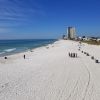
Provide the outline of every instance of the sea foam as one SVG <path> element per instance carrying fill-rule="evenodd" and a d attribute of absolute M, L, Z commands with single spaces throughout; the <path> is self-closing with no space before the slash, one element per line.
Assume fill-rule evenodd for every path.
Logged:
<path fill-rule="evenodd" d="M 13 49 L 9 49 L 3 50 L 6 52 L 11 52 L 16 50 L 16 48 L 11 48 Z"/>
<path fill-rule="evenodd" d="M 0 54 L 4 54 L 6 52 L 0 52 Z"/>

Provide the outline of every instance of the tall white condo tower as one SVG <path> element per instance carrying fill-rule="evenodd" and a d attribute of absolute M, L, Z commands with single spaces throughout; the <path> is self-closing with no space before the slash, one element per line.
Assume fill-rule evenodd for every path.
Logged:
<path fill-rule="evenodd" d="M 67 32 L 68 37 L 67 35 L 68 39 L 75 39 L 76 37 L 76 32 L 75 27 L 68 27 Z"/>

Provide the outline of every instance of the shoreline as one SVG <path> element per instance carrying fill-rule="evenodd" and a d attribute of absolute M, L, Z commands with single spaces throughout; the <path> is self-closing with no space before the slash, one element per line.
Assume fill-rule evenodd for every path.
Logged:
<path fill-rule="evenodd" d="M 4 63 L 9 61 L 18 59 L 19 58 L 23 58 L 24 55 L 29 56 L 31 56 L 32 52 L 33 54 L 34 52 L 45 48 L 45 49 L 49 49 L 46 47 L 48 47 L 53 45 L 57 42 L 61 40 L 56 40 L 55 42 L 48 44 L 43 45 L 29 50 L 20 52 L 18 53 L 16 53 L 4 56 L 0 56 L 0 63 Z M 4 57 L 7 57 L 7 59 L 4 59 Z"/>
<path fill-rule="evenodd" d="M 0 57 L 3 57 L 12 55 L 25 52 L 30 51 L 33 49 L 40 48 L 38 47 L 48 46 L 46 45 L 51 44 L 55 42 L 56 41 L 58 41 L 58 39 L 31 39 L 33 40 L 29 39 L 25 40 L 27 39 L 23 40 L 20 40 L 20 42 L 18 40 L 3 40 L 4 42 L 4 44 L 3 45 L 1 41 L 1 45 L 6 46 L 5 42 L 6 43 L 7 41 L 9 44 L 9 47 L 5 48 L 4 47 L 2 51 L 2 46 L 1 48 Z M 13 46 L 13 42 L 18 45 L 19 45 L 19 46 Z M 20 44 L 19 43 L 21 43 L 22 47 L 21 45 L 20 47 Z M 10 41 L 12 43 L 9 43 Z M 25 46 L 23 46 L 23 45 L 27 45 Z M 22 44 L 23 42 L 23 44 L 22 46 Z"/>
<path fill-rule="evenodd" d="M 43 49 L 47 49 L 53 46 L 54 48 L 53 44 L 54 45 L 58 42 L 59 43 L 61 41 L 70 41 L 74 43 L 80 43 L 78 41 L 66 40 L 58 39 L 60 40 L 56 40 L 55 42 L 48 44 L 38 47 L 25 51 L 24 51 L 17 53 L 12 54 L 4 56 L 0 56 L 0 63 L 4 62 L 2 63 L 7 62 L 13 60 L 19 59 L 17 58 L 23 59 L 23 56 L 26 55 L 26 58 L 30 56 L 32 56 L 30 55 L 37 51 L 41 51 Z M 93 45 L 85 43 L 81 43 L 84 45 L 87 45 L 93 47 L 98 47 L 99 46 L 100 47 L 99 45 Z M 7 57 L 9 59 L 4 59 L 4 57 Z M 99 57 L 96 58 L 100 59 Z M 83 48 L 83 50 L 84 50 L 84 49 Z M 93 53 L 92 52 L 92 54 L 93 54 Z"/>
<path fill-rule="evenodd" d="M 30 52 L 38 48 L 45 47 L 51 44 L 53 44 L 57 41 L 59 40 L 57 38 L 54 42 L 41 45 L 41 46 L 34 47 L 30 49 L 29 48 L 26 50 L 21 51 L 13 53 L 11 51 L 10 53 L 5 55 L 1 55 L 0 58 L 2 58 L 6 56 L 8 57 L 11 56 L 16 55 L 21 53 L 25 53 L 30 51 Z"/>

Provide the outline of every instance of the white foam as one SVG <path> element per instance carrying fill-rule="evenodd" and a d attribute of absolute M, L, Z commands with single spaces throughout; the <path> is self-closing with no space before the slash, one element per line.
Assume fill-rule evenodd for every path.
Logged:
<path fill-rule="evenodd" d="M 4 54 L 6 52 L 0 52 L 0 54 Z"/>
<path fill-rule="evenodd" d="M 13 49 L 9 49 L 3 50 L 6 52 L 11 52 L 17 49 L 15 48 L 11 48 Z"/>

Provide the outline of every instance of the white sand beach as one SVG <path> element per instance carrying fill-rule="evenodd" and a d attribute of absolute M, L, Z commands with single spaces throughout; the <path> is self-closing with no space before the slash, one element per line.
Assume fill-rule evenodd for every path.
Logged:
<path fill-rule="evenodd" d="M 7 60 L 0 58 L 0 100 L 100 100 L 100 63 L 95 63 L 95 60 L 92 60 L 91 57 L 92 56 L 100 61 L 100 46 L 90 45 L 86 44 L 82 44 L 81 49 L 82 50 L 89 53 L 90 55 L 91 56 L 86 56 L 85 54 L 78 50 L 79 46 L 78 47 L 79 43 L 77 42 L 66 40 L 58 40 L 60 41 L 56 41 L 53 45 L 49 44 L 49 45 L 45 47 L 41 47 L 36 49 L 31 52 L 27 52 L 13 55 L 9 56 Z M 78 57 L 76 58 L 72 58 L 68 56 L 68 52 L 72 52 L 77 53 Z M 26 55 L 26 59 L 22 59 L 24 54 Z"/>

